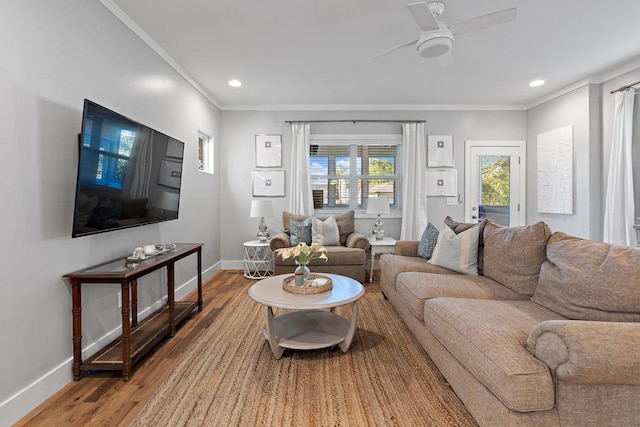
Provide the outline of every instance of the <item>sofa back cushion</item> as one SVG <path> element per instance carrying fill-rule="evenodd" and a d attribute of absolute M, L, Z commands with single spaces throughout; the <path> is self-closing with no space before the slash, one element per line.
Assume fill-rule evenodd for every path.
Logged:
<path fill-rule="evenodd" d="M 550 238 L 547 247 L 547 260 L 542 266 L 538 286 L 532 298 L 533 301 L 565 317 L 576 320 L 640 322 L 640 248 L 616 246 L 587 240 L 556 232 Z"/>
<path fill-rule="evenodd" d="M 483 275 L 483 256 L 484 250 L 483 235 L 483 231 L 487 221 L 486 219 L 479 223 L 464 223 L 453 220 L 449 215 L 443 221 L 457 234 L 458 234 L 469 229 L 473 227 L 478 227 L 479 238 L 477 256 L 478 256 L 477 269 L 479 275 Z"/>
<path fill-rule="evenodd" d="M 345 246 L 346 240 L 348 235 L 355 232 L 355 215 L 353 210 L 334 216 L 337 224 L 340 236 L 340 244 Z"/>
<path fill-rule="evenodd" d="M 532 296 L 536 288 L 542 263 L 546 260 L 546 248 L 548 240 L 551 235 L 551 230 L 543 221 L 527 226 L 503 227 L 489 221 L 484 228 L 484 259 L 484 275 L 523 295 Z"/>

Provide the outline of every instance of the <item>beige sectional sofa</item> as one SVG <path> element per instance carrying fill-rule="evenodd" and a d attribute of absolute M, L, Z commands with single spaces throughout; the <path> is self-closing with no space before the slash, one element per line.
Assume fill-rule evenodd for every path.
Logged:
<path fill-rule="evenodd" d="M 640 425 L 640 249 L 614 246 L 578 238 L 559 232 L 554 233 L 542 222 L 524 227 L 501 227 L 486 222 L 478 225 L 482 230 L 478 256 L 480 276 L 466 276 L 429 264 L 427 260 L 416 256 L 418 242 L 399 241 L 394 255 L 381 256 L 381 285 L 383 292 L 479 424 L 485 426 L 619 426 Z M 454 231 L 459 232 L 471 225 L 454 223 Z"/>

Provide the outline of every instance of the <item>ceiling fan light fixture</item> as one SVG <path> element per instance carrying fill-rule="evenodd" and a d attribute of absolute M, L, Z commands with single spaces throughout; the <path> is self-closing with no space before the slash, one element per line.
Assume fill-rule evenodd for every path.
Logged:
<path fill-rule="evenodd" d="M 453 43 L 453 36 L 449 29 L 441 23 L 439 23 L 440 29 L 431 31 L 423 31 L 416 45 L 418 54 L 424 58 L 435 58 L 445 54 L 451 50 Z"/>

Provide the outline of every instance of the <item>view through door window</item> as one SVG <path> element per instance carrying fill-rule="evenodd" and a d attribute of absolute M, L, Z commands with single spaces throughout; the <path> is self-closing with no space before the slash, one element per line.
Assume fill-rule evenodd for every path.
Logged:
<path fill-rule="evenodd" d="M 510 226 L 509 216 L 510 204 L 510 156 L 480 156 L 481 182 L 481 194 L 479 202 L 479 221 L 487 218 L 496 223 L 505 226 Z"/>

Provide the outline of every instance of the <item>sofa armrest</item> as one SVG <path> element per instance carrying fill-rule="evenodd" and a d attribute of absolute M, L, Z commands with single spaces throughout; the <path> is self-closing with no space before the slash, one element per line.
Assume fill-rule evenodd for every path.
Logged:
<path fill-rule="evenodd" d="M 564 320 L 549 320 L 537 324 L 532 330 L 527 341 L 527 349 L 538 359 L 547 365 L 559 380 L 581 383 L 629 384 L 639 385 L 640 379 L 640 323 L 622 322 L 607 322 Z"/>
<path fill-rule="evenodd" d="M 419 241 L 400 240 L 396 242 L 395 253 L 396 255 L 407 256 L 417 257 Z"/>
<path fill-rule="evenodd" d="M 280 232 L 272 237 L 270 241 L 270 247 L 272 251 L 282 248 L 290 248 L 290 238 L 289 234 L 284 232 Z"/>
<path fill-rule="evenodd" d="M 363 235 L 354 232 L 349 234 L 346 238 L 345 245 L 347 247 L 354 248 L 358 248 L 366 250 L 370 247 L 369 239 Z"/>

